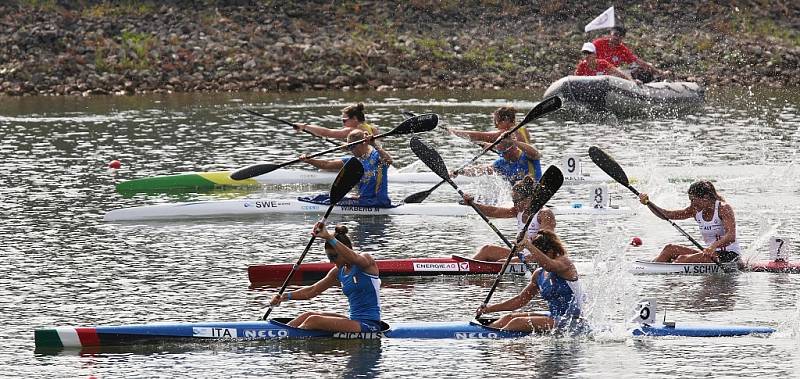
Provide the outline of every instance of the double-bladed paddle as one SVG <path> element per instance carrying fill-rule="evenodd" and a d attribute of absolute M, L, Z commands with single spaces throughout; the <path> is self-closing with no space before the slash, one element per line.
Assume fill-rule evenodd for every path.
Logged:
<path fill-rule="evenodd" d="M 639 197 L 639 192 L 631 185 L 626 174 L 622 168 L 612 157 L 596 146 L 589 147 L 589 155 L 592 161 L 603 171 L 616 181 L 624 186 Z M 657 215 L 668 222 L 693 243 L 701 251 L 705 248 L 673 221 L 666 217 L 659 209 L 655 207 L 648 207 Z M 724 271 L 728 272 L 725 266 L 721 265 L 717 259 L 713 259 L 714 263 Z"/>
<path fill-rule="evenodd" d="M 374 139 L 395 135 L 417 133 L 430 131 L 435 128 L 438 123 L 438 115 L 434 114 L 424 114 L 406 120 L 390 131 L 382 134 L 374 135 Z M 256 164 L 239 169 L 230 174 L 230 178 L 234 180 L 242 180 L 268 173 L 275 170 L 302 161 L 298 158 L 290 161 L 277 164 L 264 163 Z M 314 158 L 332 152 L 348 148 L 363 143 L 366 139 L 362 139 L 316 153 L 307 155 L 307 158 Z"/>
<path fill-rule="evenodd" d="M 297 125 L 288 121 L 270 116 L 262 114 L 258 112 L 248 109 L 244 109 L 244 111 L 252 115 L 266 119 L 276 122 L 285 124 L 294 127 L 292 128 L 297 128 Z M 322 136 L 320 136 L 308 130 L 303 129 L 302 131 L 311 135 L 318 138 L 322 138 L 330 144 L 338 147 L 339 143 Z"/>
<path fill-rule="evenodd" d="M 417 157 L 436 174 L 449 184 L 463 197 L 464 193 L 450 177 L 445 163 L 438 152 L 424 143 L 417 137 L 413 136 L 410 141 L 410 145 L 412 150 Z M 509 248 L 513 247 L 512 243 L 508 240 L 488 218 L 483 212 L 479 210 L 475 204 L 469 203 L 474 210 L 490 227 L 501 239 Z"/>
<path fill-rule="evenodd" d="M 362 164 L 358 159 L 350 158 L 339 172 L 332 185 L 330 191 L 330 205 L 323 217 L 320 221 L 324 224 L 335 206 L 362 178 L 364 171 Z M 278 292 L 278 296 L 282 295 L 316 238 L 313 234 L 310 240 L 295 264 L 293 265 L 291 270 Z M 266 321 L 273 308 L 271 304 L 262 319 Z"/>
<path fill-rule="evenodd" d="M 492 149 L 502 140 L 509 135 L 514 133 L 520 128 L 531 121 L 537 118 L 561 108 L 561 98 L 554 96 L 543 100 L 530 111 L 526 114 L 525 118 L 514 127 L 504 132 L 492 143 L 487 146 L 478 154 L 460 167 L 455 172 L 457 173 L 473 163 L 480 157 L 488 151 Z M 412 194 L 404 199 L 404 203 L 421 203 L 434 191 L 440 186 L 446 182 L 443 180 L 428 190 Z"/>
<path fill-rule="evenodd" d="M 564 178 L 562 172 L 556 166 L 549 166 L 535 187 L 531 197 L 532 199 L 528 209 L 529 215 L 524 226 L 517 235 L 517 244 L 513 245 L 500 271 L 482 304 L 482 307 L 487 306 L 500 281 L 502 276 L 514 255 L 516 254 L 517 250 L 521 245 L 519 241 L 522 241 L 526 236 L 529 227 L 536 214 L 550 199 L 558 190 L 563 183 Z"/>

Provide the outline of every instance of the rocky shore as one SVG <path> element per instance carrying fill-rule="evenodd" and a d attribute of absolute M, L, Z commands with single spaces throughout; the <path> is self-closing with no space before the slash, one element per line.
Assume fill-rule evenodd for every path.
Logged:
<path fill-rule="evenodd" d="M 325 1 L 280 2 L 276 1 L 87 1 L 29 0 L 0 4 L 0 95 L 75 95 L 218 91 L 374 90 L 445 88 L 540 88 L 572 72 L 580 56 L 580 45 L 601 33 L 583 33 L 583 26 L 606 8 L 606 3 L 579 1 L 530 2 L 493 0 Z M 673 72 L 675 80 L 697 81 L 705 85 L 750 85 L 793 88 L 800 86 L 800 3 L 795 1 L 747 2 L 701 2 L 619 1 L 614 7 L 629 31 L 625 41 L 641 58 Z"/>

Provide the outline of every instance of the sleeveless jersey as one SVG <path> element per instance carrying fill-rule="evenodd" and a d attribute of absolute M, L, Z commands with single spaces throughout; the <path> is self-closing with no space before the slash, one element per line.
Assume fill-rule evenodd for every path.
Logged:
<path fill-rule="evenodd" d="M 365 273 L 359 266 L 352 265 L 349 273 L 345 273 L 344 267 L 340 268 L 338 274 L 338 278 L 342 287 L 342 291 L 348 299 L 350 310 L 350 320 L 372 320 L 377 321 L 381 320 L 380 299 L 380 287 L 381 281 L 378 276 Z"/>
<path fill-rule="evenodd" d="M 362 130 L 371 135 L 375 135 L 376 133 L 376 127 L 368 123 L 364 122 L 358 125 L 358 128 Z"/>
<path fill-rule="evenodd" d="M 386 207 L 391 207 L 391 201 L 388 195 L 388 182 L 387 178 L 389 165 L 381 162 L 380 154 L 374 147 L 371 152 L 364 158 L 357 158 L 361 162 L 364 169 L 364 173 L 358 186 L 359 199 L 357 204 L 361 206 Z M 351 157 L 341 159 L 346 163 Z"/>
<path fill-rule="evenodd" d="M 539 217 L 539 213 L 537 212 L 532 219 L 527 231 L 526 235 L 529 237 L 534 235 L 538 232 L 540 228 Z M 524 225 L 527 220 L 523 220 L 523 212 L 519 212 L 516 217 L 517 219 L 517 228 L 518 232 L 521 231 Z"/>
<path fill-rule="evenodd" d="M 581 304 L 583 301 L 583 294 L 579 280 L 571 281 L 566 280 L 553 273 L 540 269 L 537 281 L 541 297 L 548 303 L 550 313 L 552 318 L 557 320 L 561 318 L 570 318 L 579 317 L 581 313 Z"/>
<path fill-rule="evenodd" d="M 525 175 L 532 174 L 537 181 L 541 179 L 541 164 L 539 160 L 530 160 L 523 150 L 520 157 L 517 161 L 509 161 L 502 157 L 498 158 L 493 164 L 493 168 L 513 184 L 524 177 Z"/>
<path fill-rule="evenodd" d="M 719 209 L 720 201 L 716 200 L 714 208 L 714 212 L 711 220 L 707 221 L 703 219 L 702 211 L 697 212 L 695 218 L 698 223 L 701 234 L 706 245 L 707 246 L 720 239 L 726 232 L 726 231 L 718 213 Z M 735 241 L 725 247 L 717 248 L 716 251 L 728 251 L 738 253 L 740 252 L 740 247 L 737 240 L 733 240 Z"/>

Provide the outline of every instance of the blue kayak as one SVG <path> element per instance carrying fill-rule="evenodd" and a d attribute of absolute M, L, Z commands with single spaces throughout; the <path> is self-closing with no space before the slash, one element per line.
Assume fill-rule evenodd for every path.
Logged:
<path fill-rule="evenodd" d="M 178 323 L 141 324 L 114 326 L 82 327 L 60 327 L 35 330 L 35 348 L 40 349 L 55 349 L 150 344 L 156 343 L 221 340 L 238 341 L 282 339 L 336 338 L 343 339 L 411 338 L 424 339 L 495 339 L 524 337 L 531 333 L 525 332 L 506 331 L 488 327 L 475 321 L 427 322 L 413 322 L 397 323 L 391 326 L 385 323 L 382 331 L 371 333 L 348 333 L 308 330 L 291 327 L 285 324 L 290 319 L 274 319 L 267 321 Z M 719 325 L 693 326 L 656 325 L 658 326 L 642 326 L 630 332 L 636 336 L 672 336 L 705 337 L 737 336 L 753 334 L 771 334 L 775 330 L 768 327 L 735 326 Z"/>

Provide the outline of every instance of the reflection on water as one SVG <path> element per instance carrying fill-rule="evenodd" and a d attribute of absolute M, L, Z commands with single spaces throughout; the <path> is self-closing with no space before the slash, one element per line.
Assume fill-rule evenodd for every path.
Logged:
<path fill-rule="evenodd" d="M 535 376 L 672 377 L 714 375 L 791 376 L 786 367 L 798 366 L 796 329 L 800 275 L 757 273 L 717 276 L 630 275 L 624 268 L 631 259 L 651 259 L 665 243 L 688 244 L 678 232 L 648 212 L 621 218 L 559 217 L 557 229 L 578 267 L 585 290 L 593 296 L 588 313 L 604 325 L 621 325 L 639 298 L 655 297 L 672 321 L 694 323 L 765 325 L 779 327 L 778 335 L 766 338 L 632 340 L 621 327 L 587 340 L 537 337 L 508 341 L 452 341 L 386 340 L 377 342 L 297 341 L 160 347 L 148 352 L 124 351 L 84 352 L 84 356 L 33 354 L 33 328 L 62 325 L 83 326 L 170 321 L 253 320 L 262 315 L 273 287 L 248 288 L 248 265 L 297 261 L 316 215 L 115 224 L 102 222 L 102 215 L 111 209 L 157 203 L 256 196 L 293 197 L 327 192 L 328 186 L 273 186 L 252 190 L 118 195 L 113 186 L 121 180 L 191 171 L 227 170 L 258 162 L 278 162 L 325 147 L 317 140 L 243 113 L 243 107 L 291 120 L 339 127 L 338 113 L 342 106 L 358 101 L 366 102 L 369 120 L 385 130 L 403 121 L 400 108 L 418 113 L 435 112 L 451 127 L 488 131 L 493 110 L 508 102 L 524 112 L 533 107 L 539 92 L 477 92 L 369 93 L 272 94 L 235 94 L 68 98 L 5 98 L 0 104 L 0 143 L 4 181 L 0 189 L 0 233 L 4 240 L 0 270 L 0 312 L 4 317 L 2 358 L 7 376 L 97 376 L 242 377 L 258 375 L 305 377 L 354 376 L 518 376 L 521 371 Z M 542 118 L 527 126 L 546 164 L 558 164 L 569 154 L 581 158 L 586 174 L 600 175 L 585 153 L 594 144 L 608 152 L 637 180 L 636 186 L 667 208 L 685 206 L 687 183 L 700 178 L 711 178 L 736 210 L 738 237 L 749 255 L 765 258 L 769 235 L 794 236 L 800 229 L 798 147 L 800 143 L 800 101 L 796 93 L 724 90 L 711 90 L 705 109 L 693 115 L 675 119 L 575 123 Z M 478 246 L 501 241 L 478 217 L 358 217 L 333 215 L 330 222 L 349 226 L 357 249 L 382 259 L 472 254 Z M 386 278 L 382 290 L 383 313 L 389 322 L 468 320 L 493 284 L 494 277 Z M 450 169 L 460 166 L 479 151 L 475 145 L 437 130 L 425 134 L 424 141 L 439 151 Z M 313 301 L 292 301 L 274 311 L 285 318 L 306 311 L 348 312 L 341 291 L 332 288 Z M 400 168 L 420 163 L 408 148 L 408 137 L 387 137 L 383 143 Z M 507 193 L 489 181 L 460 185 L 465 192 L 508 200 Z M 510 299 L 528 282 L 523 278 L 503 277 L 492 299 Z M 549 203 L 564 206 L 586 197 L 587 189 L 565 187 Z M 628 189 L 610 183 L 612 204 L 641 207 Z M 390 197 L 397 200 L 431 186 L 397 183 L 390 185 Z M 459 197 L 450 187 L 441 186 L 425 202 L 455 201 Z M 493 221 L 507 237 L 515 235 L 514 219 Z M 323 261 L 322 245 L 312 247 L 306 261 Z M 677 223 L 696 237 L 697 225 L 689 220 Z M 123 167 L 116 172 L 106 169 L 110 160 L 119 158 Z M 645 243 L 635 250 L 627 245 L 635 235 Z M 536 300 L 527 309 L 546 309 L 546 303 Z"/>

